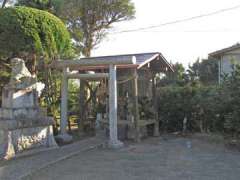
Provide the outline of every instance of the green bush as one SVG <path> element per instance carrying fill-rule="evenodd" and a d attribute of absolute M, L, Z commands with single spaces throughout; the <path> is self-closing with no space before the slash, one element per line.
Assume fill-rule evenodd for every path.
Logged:
<path fill-rule="evenodd" d="M 188 131 L 195 132 L 219 132 L 231 135 L 235 137 L 239 137 L 240 133 L 240 69 L 240 65 L 236 65 L 231 75 L 225 76 L 223 81 L 220 86 L 204 86 L 197 83 L 193 83 L 184 85 L 183 87 L 179 86 L 171 86 L 163 87 L 158 89 L 158 111 L 160 119 L 161 128 L 167 131 L 182 131 L 183 127 L 183 122 L 184 118 L 188 118 L 187 127 Z"/>
<path fill-rule="evenodd" d="M 159 88 L 158 91 L 158 101 L 159 106 L 158 111 L 160 119 L 160 123 L 163 129 L 169 131 L 181 131 L 183 127 L 183 119 L 186 118 L 188 119 L 187 125 L 188 131 L 194 132 L 198 131 L 202 132 L 217 131 L 221 131 L 223 126 L 223 122 L 221 122 L 219 113 L 220 107 L 218 102 L 220 101 L 219 94 L 219 90 L 217 87 L 213 86 L 206 87 L 197 85 L 195 86 L 187 85 L 183 87 L 174 86 Z"/>
<path fill-rule="evenodd" d="M 32 8 L 24 7 L 17 7 L 5 8 L 0 10 L 0 57 L 24 56 L 33 54 L 38 55 L 43 55 L 51 58 L 58 56 L 70 56 L 72 52 L 71 49 L 71 45 L 70 36 L 63 22 L 59 19 L 53 15 L 47 12 Z"/>
<path fill-rule="evenodd" d="M 2 88 L 8 81 L 10 73 L 9 58 L 16 57 L 23 58 L 25 61 L 27 66 L 32 73 L 37 73 L 39 80 L 45 83 L 45 88 L 42 94 L 41 101 L 40 100 L 41 105 L 46 106 L 48 111 L 48 114 L 57 117 L 59 113 L 60 95 L 60 82 L 61 82 L 59 73 L 53 73 L 51 69 L 45 68 L 49 61 L 59 57 L 63 58 L 73 56 L 71 38 L 67 29 L 66 28 L 64 23 L 58 18 L 48 12 L 32 8 L 24 7 L 18 7 L 13 7 L 0 9 L 0 65 L 1 69 L 0 78 L 1 81 L 0 86 L 0 97 Z"/>

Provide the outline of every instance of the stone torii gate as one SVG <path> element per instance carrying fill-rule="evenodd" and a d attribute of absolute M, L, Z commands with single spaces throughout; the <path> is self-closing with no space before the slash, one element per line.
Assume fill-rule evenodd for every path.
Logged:
<path fill-rule="evenodd" d="M 116 75 L 117 65 L 136 64 L 136 59 L 133 55 L 131 59 L 127 58 L 126 59 L 122 58 L 112 60 L 106 59 L 107 60 L 102 59 L 97 61 L 97 60 L 93 58 L 89 58 L 82 60 L 62 60 L 54 61 L 50 66 L 51 68 L 60 69 L 63 71 L 62 77 L 61 98 L 61 110 L 60 131 L 60 135 L 57 137 L 64 141 L 68 141 L 73 138 L 67 134 L 66 127 L 67 129 L 68 109 L 67 110 L 68 104 L 67 105 L 68 96 L 68 79 L 78 79 L 93 80 L 97 80 L 105 78 L 109 78 L 109 128 L 110 132 L 108 145 L 112 148 L 118 148 L 124 145 L 122 142 L 118 140 L 117 125 L 117 79 Z M 81 67 L 82 68 L 85 66 L 109 66 L 109 73 L 105 73 L 85 74 L 74 73 L 74 74 L 69 71 L 73 70 L 77 70 Z"/>

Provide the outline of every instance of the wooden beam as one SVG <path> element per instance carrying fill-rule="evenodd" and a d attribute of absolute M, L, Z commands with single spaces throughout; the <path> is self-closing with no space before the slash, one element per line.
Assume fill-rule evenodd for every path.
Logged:
<path fill-rule="evenodd" d="M 109 65 L 96 65 L 98 66 L 94 65 L 96 66 L 83 66 L 79 67 L 79 66 L 74 67 L 70 67 L 70 70 L 79 70 L 83 71 L 100 70 L 104 70 L 109 68 Z M 116 65 L 117 67 L 117 69 L 131 69 L 136 68 L 139 66 L 136 64 L 124 64 L 120 65 Z"/>
<path fill-rule="evenodd" d="M 155 121 L 154 130 L 154 136 L 158 137 L 159 135 L 159 123 L 158 114 L 156 94 L 156 77 L 155 77 L 156 75 L 153 71 L 152 74 L 152 99 L 154 110 Z"/>
<path fill-rule="evenodd" d="M 91 80 L 100 80 L 106 78 L 110 77 L 109 76 L 109 75 L 108 73 L 104 73 L 88 74 L 80 74 L 76 73 L 72 74 L 68 73 L 67 76 L 68 79 L 76 79 Z"/>
<path fill-rule="evenodd" d="M 122 57 L 120 58 L 112 57 L 111 59 L 109 58 L 104 59 L 104 57 L 100 58 L 85 58 L 78 60 L 61 60 L 53 61 L 49 66 L 49 67 L 57 69 L 61 69 L 65 67 L 74 68 L 78 68 L 84 66 L 92 66 L 107 65 L 111 64 L 116 65 L 133 64 L 136 64 L 136 57 L 134 56 L 130 56 L 132 57 L 125 57 L 127 58 Z"/>

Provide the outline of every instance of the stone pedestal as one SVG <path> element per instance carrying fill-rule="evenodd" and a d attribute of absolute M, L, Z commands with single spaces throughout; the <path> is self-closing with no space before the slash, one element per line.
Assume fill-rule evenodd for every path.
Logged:
<path fill-rule="evenodd" d="M 17 155 L 20 155 L 23 151 L 36 149 L 37 148 L 41 149 L 51 147 L 58 147 L 53 136 L 53 131 L 52 126 L 54 122 L 52 118 L 47 116 L 46 110 L 40 107 L 38 103 L 38 95 L 43 88 L 44 88 L 44 84 L 38 83 L 35 77 L 32 77 L 28 70 L 26 68 L 23 60 L 16 58 L 12 60 L 12 66 L 13 68 L 10 83 L 3 88 L 2 97 L 2 108 L 0 108 L 0 159 L 8 159 Z"/>
<path fill-rule="evenodd" d="M 108 147 L 112 149 L 118 149 L 124 147 L 124 145 L 121 141 L 117 140 L 115 141 L 109 140 L 108 143 Z"/>
<path fill-rule="evenodd" d="M 56 146 L 55 140 L 53 136 L 53 131 L 52 126 L 54 122 L 52 118 L 47 116 L 46 111 L 38 106 L 37 97 L 37 92 L 32 87 L 27 89 L 18 89 L 11 87 L 6 86 L 3 90 L 2 101 L 3 102 L 2 107 L 0 110 L 0 158 L 8 159 L 15 156 L 23 151 L 32 149 L 37 148 L 44 148 Z"/>

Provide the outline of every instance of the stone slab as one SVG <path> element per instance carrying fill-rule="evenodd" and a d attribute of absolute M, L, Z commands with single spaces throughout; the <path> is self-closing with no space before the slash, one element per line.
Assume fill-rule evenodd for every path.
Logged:
<path fill-rule="evenodd" d="M 38 118 L 47 116 L 46 115 L 46 110 L 44 108 L 34 107 L 30 107 L 26 108 L 0 108 L 0 120 L 3 119 L 18 119 L 25 118 L 31 119 L 29 118 L 34 118 L 38 117 Z"/>
<path fill-rule="evenodd" d="M 38 106 L 38 103 L 36 98 L 37 96 L 37 91 L 33 89 L 17 89 L 5 87 L 4 89 L 3 87 L 2 100 L 2 107 L 7 108 L 21 108 L 34 107 Z"/>
<path fill-rule="evenodd" d="M 26 119 L 10 120 L 0 120 L 0 130 L 6 130 L 4 131 L 13 130 L 27 128 L 41 127 L 48 126 L 52 125 L 54 122 L 52 118 L 51 117 L 47 117 L 41 118 L 37 117 L 34 119 Z"/>

